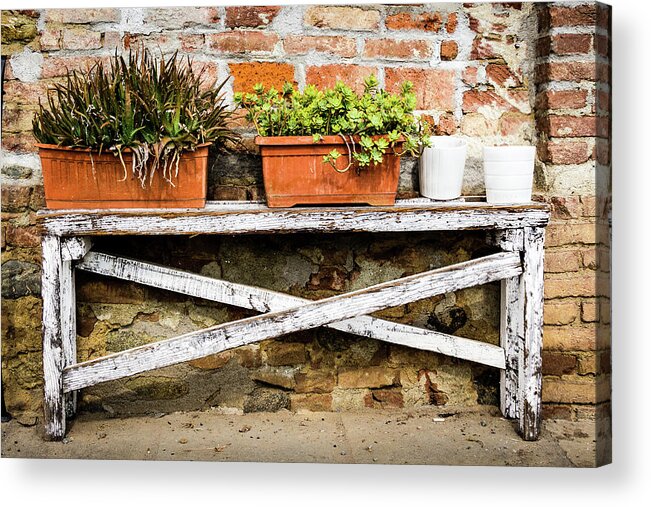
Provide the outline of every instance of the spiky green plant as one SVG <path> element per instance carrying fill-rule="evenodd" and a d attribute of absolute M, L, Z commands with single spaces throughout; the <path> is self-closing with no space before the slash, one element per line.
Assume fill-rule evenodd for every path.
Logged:
<path fill-rule="evenodd" d="M 90 148 L 92 152 L 111 151 L 121 160 L 127 178 L 127 169 L 122 156 L 127 149 L 132 153 L 132 170 L 144 188 L 148 177 L 150 182 L 157 171 L 162 170 L 162 177 L 172 184 L 172 177 L 177 175 L 180 156 L 183 151 L 194 151 L 199 144 L 212 143 L 222 148 L 229 142 L 239 142 L 239 137 L 229 126 L 233 111 L 226 106 L 222 89 L 225 84 L 206 83 L 203 72 L 196 72 L 189 57 L 185 60 L 176 53 L 167 58 L 154 58 L 146 48 L 139 48 L 123 56 L 116 53 L 106 64 L 98 60 L 86 73 L 76 70 L 68 71 L 64 82 L 56 84 L 48 91 L 46 108 L 40 103 L 33 121 L 33 134 L 40 143 L 62 146 Z"/>

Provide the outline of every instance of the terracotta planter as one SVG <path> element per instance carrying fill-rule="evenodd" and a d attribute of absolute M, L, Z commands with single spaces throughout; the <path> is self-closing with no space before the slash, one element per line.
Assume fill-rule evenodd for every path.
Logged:
<path fill-rule="evenodd" d="M 173 187 L 158 174 L 143 188 L 138 180 L 131 172 L 131 155 L 127 153 L 122 154 L 127 168 L 127 177 L 124 181 L 124 169 L 119 159 L 111 153 L 93 154 L 91 163 L 90 149 L 76 149 L 51 145 L 37 144 L 42 165 L 46 205 L 49 209 L 171 208 L 200 208 L 205 206 L 207 187 L 207 172 L 208 144 L 202 145 L 192 152 L 185 152 L 181 155 L 178 174 Z"/>
<path fill-rule="evenodd" d="M 288 207 L 300 204 L 350 204 L 391 205 L 395 203 L 400 169 L 400 156 L 388 149 L 382 164 L 360 169 L 359 174 L 355 165 L 345 173 L 339 173 L 330 165 L 323 162 L 323 157 L 336 148 L 343 154 L 337 161 L 337 168 L 344 169 L 348 164 L 347 148 L 342 138 L 338 136 L 324 136 L 321 142 L 315 144 L 311 136 L 259 137 L 254 140 L 260 147 L 262 158 L 264 183 L 268 207 Z"/>

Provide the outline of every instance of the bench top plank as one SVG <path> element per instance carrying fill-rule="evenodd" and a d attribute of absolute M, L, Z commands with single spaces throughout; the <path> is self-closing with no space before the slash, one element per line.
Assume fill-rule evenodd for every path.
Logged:
<path fill-rule="evenodd" d="M 476 200 L 440 202 L 422 199 L 397 200 L 395 206 L 347 206 L 270 208 L 260 202 L 236 201 L 209 201 L 203 209 L 125 209 L 103 210 L 40 210 L 37 215 L 45 234 L 58 236 L 149 235 L 244 234 L 310 232 L 392 232 L 519 228 L 524 227 L 545 227 L 549 220 L 549 206 L 544 203 L 498 205 Z"/>

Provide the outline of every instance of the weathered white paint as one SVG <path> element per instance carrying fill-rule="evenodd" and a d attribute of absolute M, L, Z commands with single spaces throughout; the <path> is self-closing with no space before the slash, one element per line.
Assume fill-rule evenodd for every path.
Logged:
<path fill-rule="evenodd" d="M 45 236 L 42 240 L 42 286 L 41 293 L 43 302 L 42 329 L 44 390 L 44 404 L 45 432 L 48 437 L 55 439 L 61 439 L 65 434 L 65 425 L 64 396 L 62 384 L 62 373 L 65 363 L 63 348 L 61 322 L 61 302 L 60 295 L 62 262 L 61 257 L 60 238 L 52 236 Z"/>
<path fill-rule="evenodd" d="M 76 351 L 77 351 L 76 342 L 76 306 L 75 275 L 74 268 L 70 260 L 65 260 L 61 262 L 60 281 L 60 323 L 63 360 L 63 367 L 69 366 L 77 362 Z M 77 392 L 71 392 L 66 394 L 64 400 L 66 415 L 71 418 L 76 413 L 77 397 Z M 64 245 L 62 242 L 62 254 L 65 250 Z"/>
<path fill-rule="evenodd" d="M 256 204 L 230 206 L 212 203 L 203 210 L 108 210 L 81 212 L 77 211 L 50 211 L 38 212 L 47 233 L 63 236 L 92 235 L 122 235 L 135 234 L 144 235 L 175 234 L 179 235 L 290 232 L 347 232 L 354 231 L 377 232 L 393 232 L 477 229 L 499 229 L 520 228 L 524 226 L 545 226 L 548 221 L 548 209 L 546 205 L 535 203 L 524 205 L 489 205 L 485 203 L 469 202 L 450 204 L 429 203 L 404 205 L 399 202 L 394 206 L 379 207 L 287 208 L 271 210 L 265 206 Z"/>
<path fill-rule="evenodd" d="M 202 357 L 236 347 L 293 332 L 317 327 L 440 294 L 519 275 L 521 271 L 519 254 L 505 252 L 414 275 L 349 293 L 305 304 L 299 307 L 240 320 L 220 325 L 174 338 L 138 347 L 68 367 L 64 371 L 63 380 L 65 392 Z"/>
<path fill-rule="evenodd" d="M 521 296 L 523 308 L 523 334 L 520 371 L 519 376 L 520 398 L 519 431 L 524 440 L 535 440 L 539 438 L 541 421 L 542 360 L 541 356 L 542 348 L 543 307 L 544 300 L 543 283 L 544 242 L 545 229 L 536 227 L 524 227 L 524 233 L 523 272 L 521 276 L 522 292 Z"/>
<path fill-rule="evenodd" d="M 61 239 L 62 255 L 62 259 L 66 261 L 82 259 L 90 250 L 92 246 L 92 242 L 90 238 L 86 237 L 71 237 Z"/>
<path fill-rule="evenodd" d="M 269 290 L 207 277 L 185 271 L 131 259 L 121 258 L 103 253 L 89 252 L 82 262 L 77 264 L 77 269 L 131 281 L 179 293 L 263 312 L 281 311 L 308 303 L 309 300 Z M 329 324 L 328 327 L 358 335 L 424 350 L 432 351 L 500 368 L 505 368 L 504 352 L 501 347 L 443 333 L 387 321 L 369 316 L 359 316 L 345 321 Z"/>

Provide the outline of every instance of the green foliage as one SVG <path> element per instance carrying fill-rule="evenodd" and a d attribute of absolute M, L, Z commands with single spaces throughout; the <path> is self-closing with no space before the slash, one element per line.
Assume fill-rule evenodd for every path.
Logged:
<path fill-rule="evenodd" d="M 349 164 L 342 172 L 349 169 L 355 160 L 359 167 L 367 167 L 381 163 L 387 150 L 396 147 L 399 141 L 403 142 L 401 154 L 408 153 L 412 155 L 421 154 L 423 146 L 428 146 L 430 132 L 427 124 L 412 114 L 417 103 L 412 83 L 404 81 L 399 94 L 392 94 L 380 89 L 376 77 L 372 75 L 365 79 L 364 91 L 360 96 L 342 82 L 337 82 L 334 88 L 321 90 L 312 85 L 307 86 L 302 93 L 294 89 L 291 83 L 285 83 L 280 93 L 272 87 L 267 91 L 260 83 L 254 87 L 254 93 L 235 94 L 235 102 L 247 112 L 247 120 L 253 123 L 261 136 L 312 136 L 316 144 L 324 135 L 339 135 L 343 137 L 348 149 Z M 335 161 L 342 155 L 336 149 L 324 157 L 324 161 L 335 167 Z"/>
<path fill-rule="evenodd" d="M 88 72 L 68 71 L 65 82 L 54 85 L 48 92 L 46 109 L 39 101 L 40 108 L 33 119 L 33 134 L 39 142 L 61 146 L 91 148 L 94 152 L 110 151 L 119 157 L 126 172 L 123 155 L 126 149 L 133 153 L 132 170 L 144 187 L 148 176 L 150 180 L 160 167 L 164 178 L 171 183 L 173 167 L 178 175 L 179 157 L 184 150 L 193 151 L 200 144 L 213 143 L 222 148 L 228 142 L 237 142 L 239 138 L 228 126 L 233 113 L 225 104 L 221 90 L 226 81 L 217 86 L 205 86 L 203 73 L 194 72 L 190 58 L 185 61 L 175 53 L 168 58 L 154 58 L 145 47 L 128 53 L 126 58 L 116 53 L 106 65 L 99 60 Z"/>

